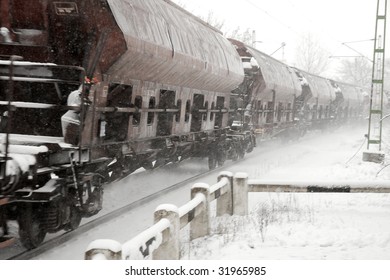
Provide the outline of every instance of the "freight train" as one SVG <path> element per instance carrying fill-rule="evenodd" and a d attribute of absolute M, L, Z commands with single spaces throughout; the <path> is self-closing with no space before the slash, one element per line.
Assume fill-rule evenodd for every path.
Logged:
<path fill-rule="evenodd" d="M 321 128 L 360 116 L 365 101 L 364 89 L 322 78 L 289 66 L 239 41 L 226 39 L 219 31 L 168 0 L 82 0 L 64 1 L 40 0 L 2 0 L 0 14 L 0 230 L 1 240 L 7 240 L 9 222 L 17 220 L 20 241 L 28 250 L 40 246 L 47 233 L 76 229 L 83 218 L 97 214 L 103 206 L 103 185 L 122 178 L 140 168 L 150 169 L 194 157 L 206 158 L 210 169 L 223 165 L 226 160 L 237 160 L 256 147 L 256 139 L 280 136 L 286 139 L 297 138 L 311 128 Z"/>

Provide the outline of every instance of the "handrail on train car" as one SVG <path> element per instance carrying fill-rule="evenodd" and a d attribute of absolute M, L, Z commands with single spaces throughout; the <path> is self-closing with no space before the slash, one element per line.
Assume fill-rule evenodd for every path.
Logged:
<path fill-rule="evenodd" d="M 77 66 L 70 66 L 60 65 L 49 63 L 38 63 L 22 61 L 10 60 L 0 60 L 0 80 L 10 80 L 11 75 L 10 72 L 10 66 L 12 65 L 13 72 L 12 73 L 12 81 L 35 82 L 41 82 L 54 83 L 61 82 L 73 84 L 77 85 L 82 83 L 84 79 L 85 73 L 84 68 Z"/>
<path fill-rule="evenodd" d="M 9 150 L 9 137 L 12 125 L 12 118 L 11 101 L 13 100 L 14 88 L 13 76 L 14 70 L 14 63 L 16 60 L 20 60 L 23 58 L 19 56 L 12 56 L 10 57 L 9 70 L 9 85 L 10 83 L 9 89 L 7 92 L 7 98 L 8 102 L 7 106 L 8 110 L 8 119 L 6 129 L 6 133 L 5 154 L 5 158 L 4 163 L 2 167 L 1 173 L 2 177 L 5 177 L 7 172 L 7 166 Z"/>
<path fill-rule="evenodd" d="M 5 158 L 9 157 L 8 156 L 9 136 L 12 125 L 12 116 L 14 111 L 18 108 L 52 109 L 66 109 L 69 107 L 59 105 L 39 103 L 27 102 L 13 102 L 14 92 L 14 82 L 20 82 L 43 83 L 62 83 L 82 86 L 82 92 L 85 93 L 86 88 L 84 84 L 84 79 L 86 72 L 84 68 L 77 66 L 59 65 L 51 63 L 40 63 L 25 61 L 19 56 L 10 56 L 8 60 L 0 59 L 0 81 L 9 81 L 6 99 L 4 102 L 0 102 L 0 106 L 7 106 L 7 110 L 8 114 L 7 118 L 5 152 Z M 80 110 L 85 112 L 85 105 L 83 101 Z M 5 171 L 7 160 L 6 161 L 1 172 Z M 81 154 L 81 145 L 79 151 Z M 83 135 L 80 132 L 80 137 Z"/>

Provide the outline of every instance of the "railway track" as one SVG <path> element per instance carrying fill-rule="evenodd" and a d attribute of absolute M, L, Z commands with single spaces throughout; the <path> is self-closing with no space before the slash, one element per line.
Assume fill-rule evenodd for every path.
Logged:
<path fill-rule="evenodd" d="M 222 166 L 210 171 L 206 168 L 200 171 L 196 170 L 196 175 L 184 179 L 165 187 L 136 199 L 116 209 L 112 209 L 101 215 L 100 214 L 94 218 L 82 224 L 75 230 L 55 235 L 49 236 L 45 242 L 35 249 L 27 251 L 20 245 L 18 249 L 11 253 L 0 254 L 0 259 L 15 260 L 24 260 L 35 259 L 46 252 L 50 251 L 63 244 L 75 239 L 93 229 L 99 228 L 103 224 L 111 221 L 141 206 L 158 198 L 192 183 L 198 182 L 202 177 L 225 170 L 229 170 L 234 165 L 238 164 L 246 158 L 235 161 L 228 161 Z M 116 183 L 126 180 L 132 181 L 132 178 L 140 177 L 140 180 L 144 180 L 157 172 L 162 172 L 157 176 L 167 176 L 171 170 L 178 168 L 184 164 L 183 162 L 157 168 L 156 170 L 133 174 Z M 271 141 L 265 141 L 256 149 L 250 155 L 256 155 L 261 154 L 270 149 L 277 149 L 281 146 Z M 108 187 L 113 190 L 116 189 L 116 185 L 114 184 Z M 316 137 L 316 133 L 310 133 L 312 137 Z M 199 165 L 199 161 L 192 164 Z M 8 250 L 7 248 L 3 248 L 2 251 Z M 202 163 L 207 166 L 207 162 Z"/>
<path fill-rule="evenodd" d="M 185 186 L 202 177 L 225 169 L 231 165 L 235 164 L 240 161 L 233 162 L 228 162 L 223 166 L 210 171 L 203 172 L 196 174 L 196 175 L 179 182 L 171 185 L 151 194 L 147 195 L 128 204 L 96 218 L 81 225 L 75 230 L 63 233 L 52 237 L 43 243 L 36 249 L 19 251 L 6 258 L 8 260 L 26 260 L 33 259 L 46 252 L 56 248 L 56 247 L 76 238 L 88 232 L 89 230 L 94 229 L 107 222 L 111 221 L 132 210 L 161 196 Z M 8 250 L 5 248 L 1 250 Z"/>

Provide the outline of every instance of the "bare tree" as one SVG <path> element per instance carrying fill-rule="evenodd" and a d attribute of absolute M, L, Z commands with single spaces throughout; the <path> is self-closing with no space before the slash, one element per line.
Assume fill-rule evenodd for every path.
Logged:
<path fill-rule="evenodd" d="M 315 35 L 311 33 L 305 33 L 300 39 L 296 48 L 296 66 L 301 69 L 314 74 L 320 75 L 324 73 L 327 68 L 329 64 L 329 53 L 326 49 L 322 47 L 321 43 Z"/>
<path fill-rule="evenodd" d="M 367 58 L 363 57 L 358 57 L 352 60 L 348 59 L 342 60 L 340 69 L 338 71 L 343 81 L 356 85 L 368 88 L 370 87 L 372 76 L 372 64 Z"/>
<path fill-rule="evenodd" d="M 209 11 L 207 15 L 208 16 L 202 17 L 204 16 L 199 16 L 201 19 L 210 25 L 214 27 L 219 30 L 222 30 L 225 24 L 225 20 L 221 19 L 220 19 L 216 16 L 215 15 L 213 11 Z"/>
<path fill-rule="evenodd" d="M 224 27 L 225 23 L 225 20 L 221 19 L 216 16 L 212 10 L 210 10 L 207 15 L 208 16 L 196 15 L 196 16 L 205 22 L 219 30 L 220 30 Z M 179 0 L 174 0 L 173 2 L 177 4 L 179 6 L 193 14 L 194 14 L 194 12 L 187 9 L 186 4 Z"/>
<path fill-rule="evenodd" d="M 249 28 L 248 28 L 244 31 L 239 27 L 237 27 L 237 28 L 229 32 L 227 32 L 226 31 L 225 36 L 229 38 L 236 39 L 248 45 L 252 45 L 253 43 L 253 39 L 252 30 Z"/>

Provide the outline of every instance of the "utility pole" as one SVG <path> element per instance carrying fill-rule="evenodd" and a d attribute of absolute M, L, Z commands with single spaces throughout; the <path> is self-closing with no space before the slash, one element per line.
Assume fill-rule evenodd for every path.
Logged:
<path fill-rule="evenodd" d="M 386 41 L 386 27 L 387 5 L 387 0 L 378 0 L 376 18 L 373 64 L 371 89 L 370 102 L 369 119 L 367 139 L 367 151 L 363 153 L 363 161 L 367 161 L 381 163 L 384 159 L 384 153 L 381 152 L 382 144 L 382 128 L 383 110 L 384 88 L 385 49 Z"/>

